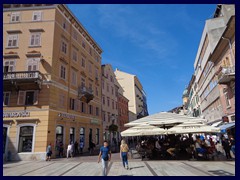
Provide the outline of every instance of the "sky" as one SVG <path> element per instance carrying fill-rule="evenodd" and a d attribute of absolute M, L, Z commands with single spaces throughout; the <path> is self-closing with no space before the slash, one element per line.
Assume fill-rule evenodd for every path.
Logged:
<path fill-rule="evenodd" d="M 183 4 L 179 5 L 169 4 L 148 5 L 114 4 L 69 4 L 68 6 L 81 23 L 103 50 L 102 57 L 102 64 L 111 64 L 114 70 L 117 68 L 122 71 L 136 75 L 140 80 L 147 95 L 147 102 L 149 114 L 159 113 L 158 112 L 171 110 L 175 107 L 182 105 L 182 94 L 185 88 L 188 84 L 194 71 L 193 65 L 195 60 L 200 40 L 206 20 L 212 18 L 216 5 L 212 4 L 202 5 Z"/>

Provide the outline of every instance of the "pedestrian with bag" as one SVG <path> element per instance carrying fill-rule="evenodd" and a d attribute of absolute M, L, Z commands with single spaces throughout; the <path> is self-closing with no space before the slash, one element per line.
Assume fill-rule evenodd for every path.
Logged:
<path fill-rule="evenodd" d="M 111 151 L 108 145 L 108 142 L 106 141 L 104 141 L 104 145 L 100 148 L 100 152 L 98 158 L 98 163 L 99 163 L 101 159 L 102 163 L 102 176 L 107 176 L 108 170 L 108 163 L 111 159 Z"/>
<path fill-rule="evenodd" d="M 67 159 L 69 156 L 70 155 L 72 159 L 73 155 L 73 144 L 69 143 L 68 147 L 67 148 Z"/>
<path fill-rule="evenodd" d="M 50 161 L 51 160 L 52 150 L 51 143 L 49 143 L 49 145 L 47 147 L 46 154 L 47 156 L 46 161 Z"/>
<path fill-rule="evenodd" d="M 120 157 L 122 160 L 123 165 L 124 169 L 126 164 L 127 171 L 129 169 L 128 162 L 128 156 L 129 148 L 125 141 L 126 140 L 122 140 L 121 142 L 120 149 Z"/>

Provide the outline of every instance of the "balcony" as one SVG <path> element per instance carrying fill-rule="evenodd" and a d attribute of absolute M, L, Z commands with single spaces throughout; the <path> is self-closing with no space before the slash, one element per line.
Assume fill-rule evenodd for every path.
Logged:
<path fill-rule="evenodd" d="M 218 83 L 221 84 L 226 84 L 230 83 L 230 82 L 235 80 L 235 66 L 231 66 L 233 67 L 221 67 L 221 69 L 219 73 L 218 74 Z"/>
<path fill-rule="evenodd" d="M 18 91 L 19 90 L 25 90 L 32 89 L 40 90 L 43 78 L 42 74 L 38 71 L 20 71 L 16 72 L 7 72 L 3 73 L 3 83 L 4 91 L 10 90 L 11 91 L 14 89 Z"/>
<path fill-rule="evenodd" d="M 80 100 L 85 102 L 88 103 L 92 100 L 93 100 L 94 96 L 93 94 L 93 90 L 89 88 L 81 86 L 78 88 L 78 97 Z"/>

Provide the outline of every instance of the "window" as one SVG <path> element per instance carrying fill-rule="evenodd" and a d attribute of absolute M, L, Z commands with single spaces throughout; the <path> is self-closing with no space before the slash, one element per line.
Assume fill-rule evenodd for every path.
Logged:
<path fill-rule="evenodd" d="M 106 115 L 105 111 L 102 111 L 103 121 L 106 121 Z"/>
<path fill-rule="evenodd" d="M 73 143 L 75 142 L 75 128 L 71 127 L 70 130 L 70 142 Z"/>
<path fill-rule="evenodd" d="M 73 49 L 72 55 L 72 59 L 76 62 L 78 61 L 78 55 L 77 50 Z"/>
<path fill-rule="evenodd" d="M 227 108 L 231 106 L 230 102 L 229 95 L 226 88 L 224 89 L 224 93 L 226 104 L 226 106 Z"/>
<path fill-rule="evenodd" d="M 18 105 L 34 105 L 38 104 L 38 90 L 31 90 L 29 91 L 19 91 L 18 96 Z"/>
<path fill-rule="evenodd" d="M 115 88 L 111 87 L 112 93 L 113 96 L 114 94 L 114 89 Z"/>
<path fill-rule="evenodd" d="M 92 105 L 89 105 L 89 114 L 92 114 Z"/>
<path fill-rule="evenodd" d="M 89 73 L 92 74 L 92 65 L 93 64 L 89 63 Z"/>
<path fill-rule="evenodd" d="M 69 103 L 70 107 L 70 110 L 76 110 L 76 100 L 72 98 L 70 98 L 70 105 Z"/>
<path fill-rule="evenodd" d="M 109 92 L 109 84 L 107 82 L 107 92 Z"/>
<path fill-rule="evenodd" d="M 62 64 L 61 63 L 60 70 L 60 78 L 61 78 L 65 80 L 66 78 L 66 66 Z"/>
<path fill-rule="evenodd" d="M 42 12 L 40 11 L 36 11 L 34 12 L 33 13 L 33 21 L 41 21 L 42 19 Z"/>
<path fill-rule="evenodd" d="M 97 81 L 98 79 L 98 70 L 99 69 L 95 68 L 95 77 Z"/>
<path fill-rule="evenodd" d="M 3 92 L 3 106 L 8 106 L 9 105 L 10 97 L 10 92 Z"/>
<path fill-rule="evenodd" d="M 83 39 L 82 44 L 82 46 L 85 50 L 86 46 L 85 41 Z"/>
<path fill-rule="evenodd" d="M 64 138 L 64 133 L 63 126 L 60 126 L 60 125 L 56 127 L 56 147 L 59 149 L 61 145 L 63 148 L 63 143 L 64 141 L 63 136 Z"/>
<path fill-rule="evenodd" d="M 60 108 L 64 108 L 65 106 L 65 95 L 61 94 L 59 96 L 59 106 Z"/>
<path fill-rule="evenodd" d="M 113 78 L 114 77 L 110 76 L 110 81 L 113 82 Z"/>
<path fill-rule="evenodd" d="M 110 106 L 110 99 L 111 98 L 107 97 L 107 105 Z"/>
<path fill-rule="evenodd" d="M 83 142 L 84 144 L 85 140 L 85 128 L 81 127 L 80 130 L 80 142 Z"/>
<path fill-rule="evenodd" d="M 77 72 L 76 71 L 72 69 L 72 73 L 71 80 L 72 85 L 76 86 L 77 84 Z"/>
<path fill-rule="evenodd" d="M 13 12 L 15 13 L 11 13 L 11 22 L 19 22 L 20 20 L 20 12 Z"/>
<path fill-rule="evenodd" d="M 112 109 L 114 109 L 114 100 L 112 100 Z"/>
<path fill-rule="evenodd" d="M 81 108 L 82 106 L 81 112 L 84 113 L 85 113 L 86 109 L 85 103 L 83 102 L 82 101 L 82 105 Z"/>
<path fill-rule="evenodd" d="M 3 71 L 4 73 L 11 72 L 15 71 L 15 65 L 16 67 L 15 62 L 15 60 L 4 60 L 4 62 L 3 69 L 4 67 Z"/>
<path fill-rule="evenodd" d="M 10 34 L 12 35 L 8 35 L 8 38 L 7 47 L 18 47 L 18 34 Z"/>
<path fill-rule="evenodd" d="M 62 24 L 63 29 L 66 30 L 67 30 L 67 23 L 64 21 Z"/>
<path fill-rule="evenodd" d="M 39 60 L 41 59 L 38 58 L 31 58 L 27 60 L 27 70 L 30 71 L 35 71 L 39 70 L 39 66 L 38 63 L 39 65 Z"/>
<path fill-rule="evenodd" d="M 24 152 L 32 152 L 33 142 L 33 135 L 34 127 L 32 126 L 22 126 L 24 127 L 20 127 L 19 139 L 18 150 L 19 153 Z"/>
<path fill-rule="evenodd" d="M 84 69 L 85 67 L 85 60 L 86 59 L 82 58 L 82 63 L 81 64 Z"/>
<path fill-rule="evenodd" d="M 99 145 L 99 129 L 97 127 L 96 132 L 96 145 Z"/>
<path fill-rule="evenodd" d="M 92 90 L 93 90 L 92 84 L 90 82 L 89 84 L 89 89 Z"/>
<path fill-rule="evenodd" d="M 61 52 L 64 52 L 62 53 L 67 54 L 67 43 L 63 41 L 62 40 L 61 47 Z"/>
<path fill-rule="evenodd" d="M 81 78 L 81 87 L 85 87 L 86 86 L 85 82 L 85 79 L 83 78 Z"/>
<path fill-rule="evenodd" d="M 96 116 L 99 116 L 99 109 L 100 108 L 96 107 Z"/>
<path fill-rule="evenodd" d="M 105 96 L 102 96 L 103 103 L 105 106 Z"/>
<path fill-rule="evenodd" d="M 30 42 L 30 46 L 40 46 L 41 44 L 41 33 L 31 33 Z"/>

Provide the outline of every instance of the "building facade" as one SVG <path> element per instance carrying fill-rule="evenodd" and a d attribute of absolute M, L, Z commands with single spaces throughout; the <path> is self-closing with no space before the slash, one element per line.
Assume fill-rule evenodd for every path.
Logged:
<path fill-rule="evenodd" d="M 102 109 L 103 129 L 103 136 L 104 140 L 108 140 L 108 141 L 112 142 L 113 138 L 117 139 L 118 135 L 119 134 L 112 134 L 110 127 L 112 124 L 115 125 L 119 127 L 118 110 L 118 92 L 119 86 L 117 85 L 117 81 L 113 70 L 111 65 L 109 64 L 104 64 L 106 65 L 102 65 Z M 116 132 L 119 132 L 119 128 L 118 131 Z"/>
<path fill-rule="evenodd" d="M 119 126 L 119 132 L 121 132 L 127 129 L 124 125 L 125 124 L 129 122 L 129 118 L 128 105 L 129 100 L 123 95 L 123 91 L 124 91 L 122 87 L 120 86 L 118 93 L 118 110 Z"/>
<path fill-rule="evenodd" d="M 123 94 L 129 101 L 128 105 L 129 113 L 129 121 L 132 121 L 148 115 L 147 105 L 146 102 L 147 102 L 146 98 L 146 94 L 143 89 L 141 82 L 139 80 L 136 75 L 133 75 L 116 69 L 115 74 L 118 82 L 123 89 L 124 90 Z"/>
<path fill-rule="evenodd" d="M 213 18 L 206 21 L 205 25 L 198 50 L 194 65 L 195 71 L 195 80 L 197 84 L 197 93 L 200 98 L 201 117 L 205 118 L 209 124 L 216 121 L 220 121 L 224 115 L 220 97 L 220 93 L 218 87 L 218 81 L 215 75 L 216 68 L 213 62 L 211 62 L 210 57 L 219 41 L 222 39 L 222 35 L 231 16 L 235 14 L 235 9 L 234 5 L 218 5 L 214 14 Z"/>
<path fill-rule="evenodd" d="M 98 147 L 102 142 L 102 131 L 101 108 L 101 56 L 102 50 L 65 4 L 3 4 L 3 65 L 4 69 L 3 78 L 3 121 L 4 143 L 4 156 L 11 154 L 12 159 L 45 159 L 47 144 L 51 143 L 53 148 L 53 156 L 57 157 L 59 153 L 59 147 L 62 143 L 65 153 L 67 145 L 71 142 L 84 142 L 84 152 L 88 149 L 91 139 Z"/>

